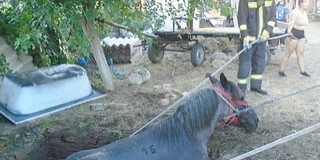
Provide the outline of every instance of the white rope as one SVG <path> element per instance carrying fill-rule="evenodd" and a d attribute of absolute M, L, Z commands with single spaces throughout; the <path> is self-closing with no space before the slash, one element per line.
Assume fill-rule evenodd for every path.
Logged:
<path fill-rule="evenodd" d="M 299 94 L 303 92 L 304 92 L 314 89 L 318 87 L 320 87 L 320 83 L 317 84 L 303 89 L 297 90 L 291 93 L 284 95 L 276 97 L 278 98 L 271 99 L 256 103 L 257 104 L 250 106 L 252 107 L 248 107 L 238 112 L 237 114 L 240 114 L 244 112 L 248 112 L 247 111 L 255 108 L 258 107 L 268 104 L 273 103 L 286 98 Z"/>
<path fill-rule="evenodd" d="M 273 147 L 280 144 L 284 143 L 298 137 L 311 132 L 320 128 L 320 123 L 318 123 L 314 125 L 306 128 L 297 132 L 282 138 L 277 140 L 273 142 L 260 147 L 251 151 L 236 157 L 231 159 L 232 160 L 240 160 L 256 154 Z"/>
<path fill-rule="evenodd" d="M 206 78 L 199 84 L 194 88 L 188 92 L 182 97 L 170 106 L 168 107 L 155 117 L 148 122 L 143 126 L 129 136 L 132 136 L 139 132 L 147 126 L 157 119 L 165 113 L 182 102 L 185 98 L 190 96 L 190 94 L 194 92 L 200 88 L 202 86 L 209 81 L 209 78 Z M 240 51 L 233 57 L 223 65 L 216 70 L 216 71 L 211 74 L 211 76 L 213 76 L 220 72 L 222 70 L 234 60 L 243 52 L 247 49 L 244 48 Z M 270 38 L 269 40 L 276 39 L 287 36 L 289 34 L 285 34 L 283 35 L 282 35 Z M 259 41 L 258 39 L 250 43 L 250 47 L 251 46 Z"/>
<path fill-rule="evenodd" d="M 272 40 L 277 39 L 288 36 L 289 35 L 291 34 L 287 33 L 282 35 L 281 35 L 269 38 L 268 40 Z"/>
<path fill-rule="evenodd" d="M 181 102 L 192 93 L 193 93 L 210 80 L 209 79 L 208 77 L 201 82 L 194 88 L 188 92 L 182 97 L 170 106 L 168 107 L 155 117 L 139 129 L 130 135 L 131 136 L 132 136 L 139 132 L 147 126 L 157 119 L 169 110 L 175 106 L 177 106 Z M 246 49 L 244 48 L 228 61 L 223 65 L 216 70 L 216 71 L 211 74 L 211 76 L 213 76 L 220 72 L 222 70 L 229 64 L 238 57 L 241 53 L 245 51 Z M 250 45 L 252 45 L 258 42 L 258 40 L 251 42 Z"/>

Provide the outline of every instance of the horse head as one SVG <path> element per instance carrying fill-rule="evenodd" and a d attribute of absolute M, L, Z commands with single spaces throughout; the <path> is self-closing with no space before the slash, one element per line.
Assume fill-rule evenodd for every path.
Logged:
<path fill-rule="evenodd" d="M 224 99 L 229 106 L 230 107 L 229 111 L 229 115 L 223 118 L 220 122 L 223 125 L 233 125 L 238 126 L 244 128 L 246 132 L 251 133 L 255 131 L 258 126 L 259 119 L 258 119 L 257 115 L 253 109 L 248 109 L 249 105 L 244 99 L 244 95 L 240 89 L 236 84 L 232 82 L 227 80 L 227 79 L 223 73 L 221 73 L 220 76 L 220 81 L 208 74 L 207 75 L 213 85 L 213 89 L 222 96 L 224 97 Z"/>
<path fill-rule="evenodd" d="M 213 84 L 213 89 L 207 88 L 200 91 L 182 102 L 174 114 L 158 121 L 141 132 L 134 135 L 95 149 L 85 150 L 74 153 L 66 158 L 69 160 L 90 159 L 113 160 L 135 159 L 144 160 L 148 160 L 152 159 L 163 160 L 171 159 L 178 160 L 200 160 L 209 159 L 207 149 L 208 140 L 212 134 L 218 121 L 226 125 L 236 125 L 242 127 L 248 132 L 252 132 L 256 130 L 258 122 L 257 114 L 252 110 L 244 110 L 240 114 L 239 110 L 248 109 L 248 104 L 244 99 L 241 91 L 235 83 L 228 81 L 224 74 L 220 74 L 220 81 L 210 76 L 210 79 Z"/>

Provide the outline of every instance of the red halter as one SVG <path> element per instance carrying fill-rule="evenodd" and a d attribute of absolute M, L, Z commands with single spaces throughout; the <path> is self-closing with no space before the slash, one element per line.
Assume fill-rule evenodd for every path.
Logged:
<path fill-rule="evenodd" d="M 247 108 L 249 106 L 248 103 L 242 100 L 233 100 L 231 95 L 225 91 L 225 90 L 215 86 L 213 86 L 213 90 L 214 90 L 225 98 L 231 105 L 229 110 L 229 114 L 228 116 L 223 118 L 223 119 L 219 121 L 219 123 L 225 126 L 230 125 L 234 125 L 238 124 L 238 115 L 235 114 L 236 111 L 237 113 L 237 109 L 233 106 L 242 105 L 240 106 L 245 106 Z"/>

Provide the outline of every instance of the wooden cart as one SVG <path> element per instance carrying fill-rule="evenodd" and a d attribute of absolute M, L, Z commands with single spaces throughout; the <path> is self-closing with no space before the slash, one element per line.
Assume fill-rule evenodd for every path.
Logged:
<path fill-rule="evenodd" d="M 227 37 L 232 38 L 239 39 L 240 32 L 238 28 L 232 27 L 225 27 L 221 28 L 202 28 L 194 29 L 192 32 L 188 33 L 182 31 L 166 32 L 154 32 L 158 36 L 148 48 L 148 57 L 151 62 L 155 63 L 159 63 L 162 61 L 165 51 L 169 50 L 170 51 L 181 51 L 183 52 L 190 51 L 191 62 L 193 66 L 198 66 L 202 65 L 205 59 L 205 51 L 203 45 L 198 41 L 197 37 L 201 36 L 204 37 Z M 273 35 L 280 35 L 285 33 L 284 29 L 275 26 Z M 271 48 L 267 48 L 266 53 L 266 63 L 269 63 L 272 55 Z M 166 47 L 170 44 L 179 44 L 181 49 L 182 50 L 175 50 L 169 49 Z M 192 46 L 186 45 L 190 42 L 194 42 Z"/>

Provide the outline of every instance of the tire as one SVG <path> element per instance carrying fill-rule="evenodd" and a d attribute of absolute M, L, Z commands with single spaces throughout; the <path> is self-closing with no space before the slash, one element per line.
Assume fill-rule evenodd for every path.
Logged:
<path fill-rule="evenodd" d="M 164 48 L 152 45 L 149 45 L 148 50 L 148 56 L 149 60 L 153 63 L 160 63 L 162 60 L 164 56 Z"/>
<path fill-rule="evenodd" d="M 191 62 L 193 66 L 198 66 L 202 65 L 205 59 L 205 53 L 204 48 L 202 44 L 198 42 L 197 42 L 192 46 L 191 53 Z"/>
<path fill-rule="evenodd" d="M 270 63 L 271 57 L 271 53 L 269 48 L 267 46 L 266 51 L 265 64 L 266 65 L 268 65 Z"/>

